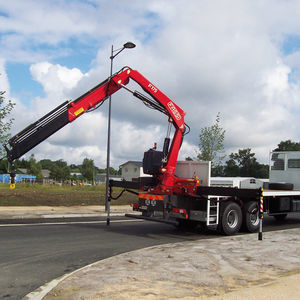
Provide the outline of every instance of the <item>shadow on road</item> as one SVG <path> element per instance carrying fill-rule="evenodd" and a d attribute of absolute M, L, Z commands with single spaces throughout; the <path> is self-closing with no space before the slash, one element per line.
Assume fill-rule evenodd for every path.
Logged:
<path fill-rule="evenodd" d="M 103 229 L 108 232 L 125 235 L 145 237 L 152 239 L 156 239 L 167 236 L 184 241 L 221 237 L 222 235 L 213 229 L 206 229 L 200 226 L 194 229 L 179 229 L 172 225 L 147 221 L 142 221 L 122 222 L 122 220 L 117 221 L 112 219 L 111 223 L 108 227 L 105 223 L 99 224 L 71 224 L 74 226 L 86 227 L 88 228 Z M 300 228 L 300 216 L 296 214 L 292 214 L 282 221 L 278 221 L 273 217 L 269 216 L 265 216 L 263 222 L 263 231 L 265 232 L 290 229 L 295 228 Z M 245 234 L 247 232 L 241 232 L 241 234 Z M 129 221 L 131 219 L 124 219 Z"/>

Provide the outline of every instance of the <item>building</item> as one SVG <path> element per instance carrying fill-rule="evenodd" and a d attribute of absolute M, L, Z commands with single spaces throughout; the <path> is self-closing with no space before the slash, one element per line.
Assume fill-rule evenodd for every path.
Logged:
<path fill-rule="evenodd" d="M 29 175 L 23 174 L 16 174 L 16 178 L 15 179 L 16 183 L 32 183 L 36 181 L 36 176 Z M 10 174 L 0 174 L 0 183 L 10 183 Z"/>
<path fill-rule="evenodd" d="M 106 175 L 107 177 L 106 173 L 100 173 L 96 174 L 96 182 L 95 182 L 96 184 L 105 183 L 106 181 Z M 109 178 L 110 180 L 121 181 L 121 176 L 119 175 L 111 175 L 110 173 Z"/>
<path fill-rule="evenodd" d="M 152 175 L 145 174 L 144 175 L 142 162 L 136 161 L 127 161 L 127 162 L 121 165 L 120 164 L 121 172 L 121 178 L 127 181 L 131 181 L 139 177 L 147 176 L 151 176 Z"/>
<path fill-rule="evenodd" d="M 47 169 L 42 169 L 41 172 L 42 178 L 38 180 L 37 181 L 34 175 L 35 180 L 34 181 L 39 183 L 46 184 L 52 184 L 54 180 L 50 179 L 50 173 L 51 171 Z M 30 176 L 27 173 L 27 169 L 25 168 L 18 168 L 17 171 L 18 172 L 22 174 Z M 24 179 L 23 181 L 25 181 Z"/>

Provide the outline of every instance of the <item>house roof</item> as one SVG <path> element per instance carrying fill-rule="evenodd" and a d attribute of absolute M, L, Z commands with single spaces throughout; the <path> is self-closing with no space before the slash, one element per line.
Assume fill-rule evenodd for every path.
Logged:
<path fill-rule="evenodd" d="M 17 172 L 18 171 L 23 174 L 27 174 L 27 169 L 25 168 L 17 168 Z"/>
<path fill-rule="evenodd" d="M 139 167 L 142 167 L 142 162 L 138 161 L 128 161 L 123 164 L 119 166 L 121 167 L 130 163 L 134 164 Z"/>

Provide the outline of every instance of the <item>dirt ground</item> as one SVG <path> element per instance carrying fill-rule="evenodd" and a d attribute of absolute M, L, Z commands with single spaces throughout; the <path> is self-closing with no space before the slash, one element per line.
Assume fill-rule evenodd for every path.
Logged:
<path fill-rule="evenodd" d="M 220 237 L 212 239 L 156 246 L 127 253 L 106 259 L 75 272 L 63 280 L 42 299 L 183 299 L 300 299 L 300 233 L 298 228 L 288 230 L 264 233 L 263 241 L 258 241 L 257 234 L 228 237 Z"/>

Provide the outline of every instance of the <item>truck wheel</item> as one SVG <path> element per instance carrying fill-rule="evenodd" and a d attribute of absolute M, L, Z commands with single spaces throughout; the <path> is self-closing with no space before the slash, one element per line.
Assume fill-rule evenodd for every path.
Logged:
<path fill-rule="evenodd" d="M 280 215 L 276 215 L 272 216 L 277 220 L 275 221 L 281 221 L 285 220 L 285 219 L 287 216 L 287 214 L 278 214 Z"/>
<path fill-rule="evenodd" d="M 292 183 L 269 183 L 269 189 L 272 190 L 272 189 L 275 190 L 293 190 L 294 186 Z"/>
<path fill-rule="evenodd" d="M 243 229 L 244 229 L 249 232 L 257 232 L 259 229 L 259 211 L 257 202 L 253 201 L 249 201 L 251 202 L 247 202 L 243 208 Z"/>
<path fill-rule="evenodd" d="M 220 213 L 220 221 L 218 227 L 218 231 L 226 235 L 231 235 L 235 234 L 240 230 L 242 223 L 242 212 L 240 207 L 237 203 L 230 201 L 228 202 L 223 202 L 221 206 Z"/>

